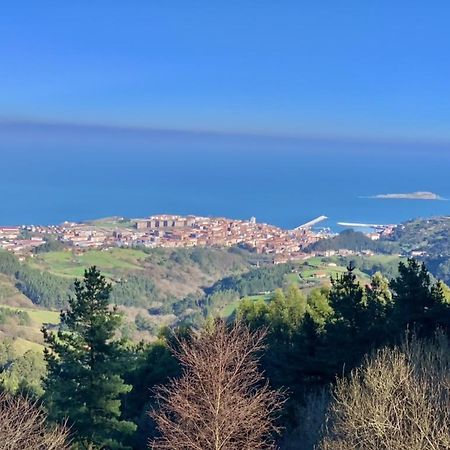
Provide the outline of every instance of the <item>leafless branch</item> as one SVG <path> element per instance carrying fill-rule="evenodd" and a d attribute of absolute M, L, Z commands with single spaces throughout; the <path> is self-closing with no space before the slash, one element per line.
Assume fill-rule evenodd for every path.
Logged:
<path fill-rule="evenodd" d="M 415 339 L 399 348 L 380 350 L 375 357 L 365 363 L 362 368 L 353 372 L 349 379 L 338 381 L 330 411 L 330 422 L 328 434 L 322 441 L 320 450 L 442 450 L 450 448 L 450 348 L 447 337 L 439 334 L 433 341 L 420 341 Z"/>
<path fill-rule="evenodd" d="M 273 434 L 279 431 L 274 422 L 284 402 L 283 393 L 271 389 L 260 370 L 258 355 L 264 347 L 265 331 L 253 332 L 241 323 L 237 323 L 229 328 L 222 321 L 218 321 L 211 329 L 205 329 L 185 340 L 179 341 L 175 353 L 182 365 L 183 371 L 181 378 L 172 380 L 168 385 L 160 387 L 157 391 L 159 408 L 151 412 L 162 436 L 151 443 L 151 448 L 158 450 L 239 450 L 274 449 Z"/>
<path fill-rule="evenodd" d="M 0 395 L 0 450 L 15 450 L 19 449 L 36 450 L 65 450 L 70 448 L 69 443 L 69 433 L 67 428 L 63 426 L 48 427 L 46 423 L 46 416 L 36 403 L 27 399 L 18 396 L 16 397 L 2 392 Z"/>

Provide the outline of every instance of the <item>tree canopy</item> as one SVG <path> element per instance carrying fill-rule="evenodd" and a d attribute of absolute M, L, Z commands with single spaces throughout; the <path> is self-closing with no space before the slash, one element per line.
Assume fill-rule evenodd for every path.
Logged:
<path fill-rule="evenodd" d="M 132 387 L 125 384 L 121 376 L 124 370 L 119 343 L 114 339 L 121 321 L 121 316 L 115 307 L 110 308 L 109 301 L 111 286 L 94 266 L 85 272 L 83 281 L 75 281 L 75 296 L 69 299 L 69 308 L 61 313 L 61 324 L 57 334 L 43 328 L 44 337 L 46 344 L 45 357 L 48 367 L 48 375 L 45 381 L 45 400 L 51 418 L 56 419 L 67 417 L 70 425 L 75 429 L 78 443 L 87 448 L 92 444 L 101 448 L 120 449 L 126 447 L 123 443 L 125 437 L 133 432 L 137 427 L 131 422 L 121 420 L 121 403 L 120 396 L 130 391 Z"/>

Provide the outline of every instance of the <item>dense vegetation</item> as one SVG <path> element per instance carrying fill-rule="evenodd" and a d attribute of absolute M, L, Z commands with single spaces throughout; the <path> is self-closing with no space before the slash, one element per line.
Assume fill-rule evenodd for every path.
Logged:
<path fill-rule="evenodd" d="M 49 308 L 59 308 L 67 304 L 67 298 L 71 284 L 70 280 L 55 276 L 51 274 L 42 272 L 19 262 L 17 258 L 10 254 L 4 251 L 0 251 L 0 273 L 10 276 L 14 279 L 16 287 L 34 303 L 41 306 Z"/>
<path fill-rule="evenodd" d="M 286 411 L 286 420 L 295 423 L 302 420 L 297 415 L 297 405 L 303 404 L 306 393 L 315 391 L 334 381 L 336 375 L 349 372 L 359 364 L 367 353 L 380 346 L 398 342 L 406 329 L 414 329 L 419 336 L 430 336 L 436 328 L 450 329 L 450 308 L 441 283 L 433 283 L 425 267 L 413 260 L 399 265 L 399 276 L 389 282 L 378 274 L 374 275 L 369 286 L 361 286 L 354 274 L 354 268 L 350 265 L 347 272 L 333 279 L 330 291 L 311 292 L 307 299 L 295 292 L 277 293 L 272 302 L 248 301 L 241 304 L 239 314 L 252 328 L 269 327 L 269 347 L 263 358 L 263 366 L 275 387 L 287 386 L 292 394 L 290 407 Z"/>
<path fill-rule="evenodd" d="M 307 251 L 322 253 L 345 249 L 358 252 L 367 251 L 382 254 L 399 254 L 419 258 L 426 262 L 428 268 L 435 277 L 450 284 L 450 217 L 434 217 L 432 218 L 411 220 L 396 227 L 393 234 L 382 238 L 378 241 L 372 241 L 361 233 L 350 230 L 345 230 L 338 235 L 330 239 L 325 239 L 317 242 L 308 247 Z"/>
<path fill-rule="evenodd" d="M 238 248 L 226 249 L 192 249 L 168 251 L 161 249 L 154 249 L 98 251 L 77 255 L 67 251 L 45 253 L 45 261 L 33 258 L 29 261 L 19 262 L 16 257 L 6 252 L 0 252 L 0 298 L 8 302 L 8 298 L 17 298 L 17 293 L 22 292 L 23 299 L 18 298 L 10 305 L 30 307 L 24 300 L 28 299 L 40 308 L 54 309 L 64 307 L 74 294 L 72 283 L 81 263 L 87 261 L 97 261 L 107 268 L 112 285 L 111 302 L 124 306 L 127 317 L 121 328 L 122 335 L 127 338 L 144 339 L 157 335 L 159 329 L 163 326 L 183 323 L 200 324 L 210 315 L 231 316 L 242 298 L 251 295 L 269 295 L 277 288 L 283 288 L 293 283 L 308 289 L 319 286 L 328 280 L 315 278 L 315 273 L 322 271 L 327 274 L 334 274 L 343 270 L 349 258 L 335 257 L 321 260 L 317 258 L 301 264 L 263 265 L 265 257 Z M 360 268 L 369 275 L 379 271 L 391 276 L 395 275 L 397 259 L 385 256 L 354 258 Z M 164 291 L 165 286 L 184 283 L 190 273 L 193 278 L 188 282 L 197 284 L 194 290 L 188 288 L 189 294 L 178 298 Z M 17 327 L 10 325 L 6 331 L 10 337 L 22 336 L 28 341 L 42 343 L 36 335 L 36 329 Z M 228 270 L 235 273 L 214 281 L 221 272 L 226 275 Z M 257 264 L 261 266 L 251 268 L 250 264 Z M 49 318 L 45 322 L 55 322 Z"/>
<path fill-rule="evenodd" d="M 310 245 L 307 249 L 307 251 L 314 252 L 322 252 L 337 251 L 343 249 L 355 251 L 355 252 L 370 251 L 377 253 L 390 253 L 396 248 L 389 243 L 382 241 L 374 241 L 362 233 L 350 229 L 343 231 L 339 234 L 331 238 L 320 240 Z"/>
<path fill-rule="evenodd" d="M 129 306 L 135 306 L 148 307 L 152 298 L 156 298 L 158 294 L 155 284 L 152 280 L 147 277 L 137 274 L 132 274 L 127 277 L 119 280 L 113 286 L 111 295 L 113 303 Z"/>
<path fill-rule="evenodd" d="M 340 266 L 348 267 L 351 263 L 361 271 L 371 276 L 378 272 L 389 278 L 394 278 L 398 276 L 398 268 L 399 262 L 403 259 L 396 256 L 384 255 L 380 255 L 368 258 L 363 256 L 355 255 L 351 255 L 349 256 L 338 256 L 329 258 L 327 261 L 334 262 Z"/>
<path fill-rule="evenodd" d="M 355 275 L 356 269 L 350 263 L 346 272 L 333 276 L 330 286 L 313 289 L 306 295 L 295 284 L 276 290 L 267 298 L 245 298 L 238 307 L 237 317 L 253 331 L 267 330 L 266 347 L 260 362 L 273 388 L 287 388 L 290 397 L 280 421 L 286 429 L 284 445 L 294 442 L 294 448 L 302 448 L 307 439 L 295 440 L 299 424 L 303 423 L 302 411 L 310 398 L 334 381 L 337 375 L 348 374 L 361 363 L 366 355 L 383 346 L 390 346 L 402 341 L 406 329 L 413 330 L 419 338 L 432 336 L 436 329 L 448 331 L 450 327 L 450 307 L 446 295 L 446 288 L 442 283 L 433 281 L 425 266 L 412 259 L 399 264 L 397 276 L 390 281 L 376 272 L 368 284 L 362 285 Z M 171 350 L 177 351 L 182 336 L 189 336 L 189 330 L 180 327 L 174 334 L 162 333 L 157 341 L 151 344 L 136 344 L 119 339 L 118 331 L 124 319 L 118 310 L 108 307 L 112 286 L 92 267 L 74 287 L 68 310 L 61 313 L 61 325 L 56 333 L 46 327 L 44 335 L 49 350 L 46 354 L 48 372 L 47 376 L 32 354 L 24 354 L 22 364 L 8 363 L 13 360 L 8 346 L 4 346 L 1 373 L 4 388 L 14 393 L 25 392 L 41 395 L 43 389 L 35 375 L 44 376 L 44 399 L 52 420 L 59 422 L 65 417 L 69 418 L 75 441 L 80 448 L 94 442 L 101 448 L 145 448 L 149 438 L 156 436 L 155 424 L 147 414 L 148 410 L 158 406 L 152 393 L 155 386 L 181 374 L 179 365 Z M 235 284 L 222 286 L 246 286 L 245 279 L 256 289 L 260 288 L 253 275 L 235 278 Z M 278 267 L 268 272 L 279 281 L 281 272 L 288 276 L 292 267 Z M 137 321 L 143 328 L 147 325 L 141 316 Z M 216 326 L 207 320 L 206 329 Z M 208 295 L 225 292 L 220 289 Z M 189 351 L 189 341 L 184 348 Z"/>
<path fill-rule="evenodd" d="M 411 254 L 424 260 L 434 276 L 445 281 L 446 283 L 450 283 L 450 217 L 436 217 L 427 219 L 417 219 L 409 221 L 397 227 L 392 237 L 390 237 L 388 243 L 392 242 L 399 247 L 404 254 Z"/>
<path fill-rule="evenodd" d="M 109 299 L 112 287 L 96 269 L 93 267 L 85 272 L 84 282 L 76 281 L 74 286 L 75 296 L 70 299 L 67 311 L 61 313 L 61 326 L 57 334 L 44 327 L 43 332 L 46 344 L 45 357 L 48 369 L 48 375 L 45 380 L 45 399 L 51 419 L 59 420 L 63 417 L 68 418 L 70 426 L 76 433 L 81 448 L 123 448 L 122 440 L 135 431 L 136 425 L 131 422 L 120 419 L 121 413 L 119 396 L 129 392 L 132 388 L 123 382 L 122 375 L 120 344 L 113 339 L 122 319 L 116 308 L 109 309 Z"/>
<path fill-rule="evenodd" d="M 31 350 L 26 351 L 23 355 L 17 354 L 12 339 L 3 337 L 0 341 L 0 385 L 2 389 L 11 392 L 19 392 L 33 397 L 37 397 L 43 394 L 42 379 L 46 373 L 46 367 L 41 353 Z"/>
<path fill-rule="evenodd" d="M 450 391 L 448 386 L 450 363 L 450 349 L 448 339 L 439 332 L 433 339 L 418 340 L 414 337 L 393 348 L 383 348 L 372 355 L 356 370 L 347 378 L 339 379 L 334 390 L 334 396 L 329 408 L 328 418 L 330 425 L 319 445 L 319 450 L 353 450 L 357 448 L 369 450 L 434 449 L 448 449 L 450 442 Z"/>
<path fill-rule="evenodd" d="M 26 311 L 17 310 L 13 310 L 9 308 L 0 307 L 0 325 L 2 325 L 13 322 L 20 326 L 26 326 L 31 324 L 31 319 L 29 315 Z"/>
<path fill-rule="evenodd" d="M 206 294 L 213 294 L 219 291 L 223 291 L 232 290 L 236 292 L 241 296 L 253 295 L 261 293 L 271 292 L 276 288 L 281 286 L 284 280 L 284 276 L 292 271 L 296 267 L 292 264 L 282 264 L 263 268 L 255 269 L 241 275 L 227 277 L 222 279 L 206 290 Z"/>
<path fill-rule="evenodd" d="M 237 302 L 241 298 L 250 295 L 269 293 L 285 284 L 285 276 L 293 271 L 295 265 L 289 264 L 281 264 L 275 266 L 263 267 L 251 270 L 240 275 L 235 275 L 223 278 L 215 283 L 211 286 L 205 288 L 199 296 L 190 296 L 174 303 L 173 307 L 173 311 L 175 315 L 185 322 L 192 323 L 197 323 L 210 315 L 225 314 L 223 312 L 227 306 Z"/>
<path fill-rule="evenodd" d="M 450 227 L 450 217 L 437 217 L 425 219 L 415 219 L 404 223 L 395 228 L 393 235 L 388 239 L 397 243 L 403 252 L 408 253 L 412 251 L 423 251 L 432 255 L 443 254 L 450 254 L 450 245 L 448 240 Z"/>
<path fill-rule="evenodd" d="M 22 264 L 14 255 L 0 250 L 0 273 L 11 277 L 17 288 L 35 304 L 48 308 L 59 308 L 67 304 L 69 291 L 75 277 L 83 275 L 83 263 L 97 265 L 105 271 L 113 282 L 113 296 L 115 302 L 128 306 L 152 307 L 162 302 L 171 302 L 191 293 L 200 293 L 201 286 L 210 285 L 225 275 L 240 273 L 249 269 L 251 263 L 263 260 L 263 258 L 241 249 L 194 248 L 170 250 L 166 249 L 115 249 L 107 251 L 90 251 L 80 255 L 67 251 L 50 251 L 41 253 Z"/>
<path fill-rule="evenodd" d="M 180 375 L 180 366 L 171 349 L 177 349 L 180 336 L 188 336 L 189 327 L 212 327 L 209 317 L 221 316 L 233 322 L 237 317 L 253 331 L 267 330 L 266 348 L 260 361 L 273 388 L 287 388 L 290 395 L 279 423 L 286 428 L 281 448 L 309 449 L 319 444 L 329 400 L 323 390 L 339 376 L 345 381 L 353 369 L 357 369 L 367 355 L 382 347 L 388 352 L 403 339 L 405 330 L 411 330 L 420 338 L 430 338 L 437 328 L 446 331 L 450 328 L 449 288 L 430 274 L 425 266 L 415 260 L 388 255 L 319 257 L 297 264 L 264 265 L 264 258 L 242 249 L 232 249 L 193 249 L 181 250 L 141 249 L 88 252 L 82 255 L 49 250 L 21 263 L 10 253 L 0 252 L 0 299 L 6 299 L 17 291 L 41 308 L 69 308 L 61 317 L 58 334 L 54 335 L 55 325 L 46 325 L 46 345 L 52 349 L 45 364 L 39 349 L 18 348 L 27 339 L 42 343 L 42 339 L 26 335 L 41 324 L 58 323 L 46 311 L 9 306 L 0 306 L 0 388 L 10 393 L 42 398 L 49 409 L 49 419 L 58 422 L 69 415 L 76 442 L 95 442 L 102 448 L 146 448 L 148 440 L 158 435 L 155 425 L 147 411 L 158 406 L 151 389 Z M 450 257 L 445 241 L 449 223 L 444 218 L 408 223 L 374 251 L 395 250 L 405 254 L 413 252 L 429 263 L 434 275 L 445 275 L 445 265 Z M 82 284 L 73 285 L 74 275 L 79 273 L 80 265 L 91 258 L 104 264 L 107 281 L 90 271 Z M 329 249 L 351 247 L 347 240 L 355 238 L 355 250 L 362 249 L 359 233 L 345 232 Z M 313 416 L 308 411 L 312 403 L 322 405 L 315 411 L 316 425 L 308 421 Z M 410 234 L 419 234 L 418 228 L 429 227 L 411 244 L 407 244 Z M 132 342 L 150 335 L 158 339 L 150 344 Z M 330 430 L 327 443 L 323 448 L 333 448 L 334 431 Z M 92 309 L 93 293 L 103 291 L 101 303 L 96 299 Z M 93 284 L 101 283 L 103 289 L 89 288 L 89 275 Z M 162 327 L 164 323 L 176 327 L 175 334 Z M 121 305 L 120 311 L 108 308 L 108 302 Z M 68 408 L 66 403 L 70 393 L 74 395 Z M 191 277 L 191 285 L 180 288 Z M 92 408 L 86 412 L 87 397 Z M 88 349 L 95 353 L 93 363 Z M 90 383 L 94 378 L 102 384 Z M 104 431 L 98 432 L 100 422 Z"/>

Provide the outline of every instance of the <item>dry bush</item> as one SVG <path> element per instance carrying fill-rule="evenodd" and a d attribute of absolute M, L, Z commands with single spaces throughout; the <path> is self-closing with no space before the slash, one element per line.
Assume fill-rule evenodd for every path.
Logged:
<path fill-rule="evenodd" d="M 55 427 L 51 428 L 46 426 L 46 416 L 36 403 L 21 397 L 14 397 L 3 392 L 0 396 L 0 450 L 65 450 L 70 448 L 68 441 L 69 431 L 64 427 Z"/>
<path fill-rule="evenodd" d="M 450 348 L 447 336 L 437 335 L 434 340 L 422 341 L 415 339 L 399 348 L 381 350 L 359 369 L 353 372 L 349 378 L 338 381 L 330 411 L 330 421 L 328 435 L 323 440 L 319 448 L 323 450 L 437 450 L 450 449 Z"/>
<path fill-rule="evenodd" d="M 161 434 L 150 446 L 154 449 L 187 450 L 241 450 L 274 449 L 273 434 L 279 431 L 274 421 L 283 404 L 283 396 L 280 392 L 270 389 L 259 368 L 258 354 L 263 348 L 264 333 L 251 331 L 239 322 L 229 328 L 221 321 L 217 321 L 211 329 L 205 329 L 189 338 L 178 342 L 178 348 L 174 351 L 183 368 L 182 376 L 157 390 L 158 408 L 151 413 Z"/>

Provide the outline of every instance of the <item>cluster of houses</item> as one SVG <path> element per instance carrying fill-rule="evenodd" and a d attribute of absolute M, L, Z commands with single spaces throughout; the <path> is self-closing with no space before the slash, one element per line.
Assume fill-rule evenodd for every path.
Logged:
<path fill-rule="evenodd" d="M 32 254 L 34 248 L 44 244 L 50 239 L 58 241 L 72 249 L 82 251 L 87 249 L 136 246 L 173 248 L 201 246 L 215 246 L 222 247 L 244 245 L 260 253 L 273 254 L 275 263 L 304 257 L 303 249 L 321 237 L 308 229 L 289 231 L 269 224 L 257 223 L 254 217 L 249 220 L 239 220 L 192 216 L 160 215 L 134 221 L 128 226 L 110 225 L 106 227 L 97 224 L 66 222 L 60 225 L 40 226 L 0 227 L 0 247 L 18 254 Z"/>
<path fill-rule="evenodd" d="M 162 215 L 136 221 L 136 230 L 144 234 L 139 241 L 144 246 L 177 247 L 208 246 L 218 246 L 223 247 L 239 245 L 244 245 L 255 250 L 256 252 L 277 255 L 276 260 L 280 262 L 285 259 L 300 258 L 304 256 L 302 250 L 308 245 L 316 241 L 319 237 L 308 229 L 303 229 L 296 231 L 285 230 L 269 224 L 259 223 L 253 218 L 247 221 L 224 218 L 215 218 L 191 216 L 184 217 L 180 216 Z"/>
<path fill-rule="evenodd" d="M 100 223 L 87 223 L 65 222 L 60 225 L 40 226 L 0 227 L 0 247 L 22 256 L 33 255 L 35 249 L 50 240 L 58 241 L 73 251 L 84 251 L 90 249 L 102 249 L 116 247 L 134 247 L 138 246 L 174 248 L 202 246 L 229 247 L 239 245 L 245 246 L 259 253 L 271 255 L 274 263 L 283 263 L 288 261 L 305 259 L 311 256 L 304 251 L 307 246 L 330 235 L 314 232 L 308 227 L 298 228 L 294 230 L 285 230 L 269 224 L 258 223 L 254 217 L 249 220 L 237 220 L 221 217 L 217 218 L 193 216 L 159 215 L 143 219 L 137 219 L 125 224 L 120 220 L 111 221 L 107 225 Z M 381 234 L 391 234 L 395 227 L 391 226 L 373 233 L 369 237 L 377 240 Z M 325 252 L 320 256 L 332 256 L 330 252 Z"/>
<path fill-rule="evenodd" d="M 0 227 L 0 248 L 19 254 L 24 253 L 31 252 L 35 248 L 45 244 L 45 239 L 41 236 L 29 236 L 23 233 L 21 227 Z"/>

